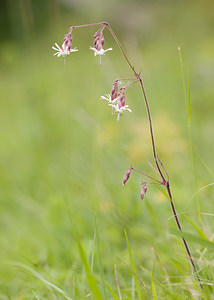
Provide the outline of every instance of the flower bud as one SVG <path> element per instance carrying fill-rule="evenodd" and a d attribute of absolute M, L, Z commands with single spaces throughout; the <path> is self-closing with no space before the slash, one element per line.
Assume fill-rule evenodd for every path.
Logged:
<path fill-rule="evenodd" d="M 130 176 L 132 168 L 131 166 L 126 172 L 123 179 L 122 184 L 124 186 L 128 180 Z"/>
<path fill-rule="evenodd" d="M 115 83 L 113 85 L 111 92 L 111 99 L 112 101 L 117 98 L 118 94 L 118 83 L 116 80 Z"/>
<path fill-rule="evenodd" d="M 143 184 L 143 186 L 141 190 L 141 199 L 142 201 L 147 191 L 147 184 L 149 183 L 146 182 L 141 183 Z"/>

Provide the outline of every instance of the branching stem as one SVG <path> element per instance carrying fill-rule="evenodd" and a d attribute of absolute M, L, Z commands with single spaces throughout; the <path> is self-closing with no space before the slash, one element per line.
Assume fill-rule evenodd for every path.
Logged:
<path fill-rule="evenodd" d="M 170 201 L 171 206 L 176 223 L 176 224 L 178 228 L 182 233 L 182 228 L 176 213 L 175 206 L 174 207 L 170 186 L 169 179 L 166 180 L 162 172 L 160 167 L 159 162 L 160 161 L 157 155 L 154 137 L 152 121 L 151 114 L 147 98 L 145 91 L 142 78 L 141 79 L 140 73 L 137 73 L 126 55 L 118 39 L 112 29 L 108 23 L 102 23 L 106 25 L 114 38 L 122 53 L 128 64 L 129 65 L 138 81 L 139 81 L 143 95 L 146 107 L 148 117 L 149 121 L 150 133 L 154 158 L 157 169 L 163 181 L 161 184 L 166 186 L 167 191 Z M 197 269 L 196 267 L 189 248 L 187 243 L 184 237 L 182 237 L 183 242 L 187 253 L 191 264 L 195 273 L 197 273 Z M 201 288 L 204 289 L 204 288 L 198 275 L 196 274 L 198 280 Z M 161 165 L 166 173 L 168 178 L 168 174 L 161 161 Z"/>
<path fill-rule="evenodd" d="M 103 26 L 102 30 L 106 27 L 108 28 L 113 37 L 122 53 L 123 56 L 136 77 L 136 82 L 139 81 L 146 107 L 149 123 L 151 140 L 154 160 L 159 174 L 162 179 L 162 181 L 155 180 L 158 182 L 158 183 L 165 186 L 170 200 L 171 208 L 178 228 L 182 233 L 182 228 L 178 218 L 177 215 L 173 201 L 170 186 L 168 174 L 164 166 L 160 160 L 157 154 L 154 137 L 152 119 L 148 101 L 147 98 L 144 86 L 143 81 L 140 74 L 136 72 L 133 66 L 129 60 L 123 49 L 123 48 L 114 32 L 111 27 L 107 22 L 102 22 L 98 23 L 88 24 L 83 25 L 73 26 L 70 29 L 71 32 L 74 28 L 80 28 L 84 27 L 100 25 Z M 199 277 L 197 273 L 197 269 L 196 267 L 189 248 L 187 243 L 184 237 L 182 237 L 183 242 L 187 253 L 191 264 L 199 282 L 201 288 L 204 289 L 204 288 Z M 133 168 L 131 169 L 133 169 L 154 180 L 155 179 Z M 162 167 L 165 172 L 167 176 L 167 180 L 165 177 L 162 172 L 161 167 Z"/>

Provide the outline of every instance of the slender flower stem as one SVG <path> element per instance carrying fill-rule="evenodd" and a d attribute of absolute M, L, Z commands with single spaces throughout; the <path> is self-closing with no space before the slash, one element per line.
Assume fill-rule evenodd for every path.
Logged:
<path fill-rule="evenodd" d="M 87 24 L 79 25 L 71 26 L 70 29 L 80 28 L 92 26 L 103 25 L 108 25 L 104 22 L 101 22 L 97 23 Z"/>
<path fill-rule="evenodd" d="M 162 172 L 158 161 L 160 161 L 157 155 L 155 144 L 151 115 L 149 106 L 142 79 L 140 75 L 135 70 L 125 53 L 118 39 L 109 24 L 108 23 L 102 23 L 106 25 L 114 38 L 123 55 L 138 81 L 139 81 L 143 95 L 145 102 L 147 112 L 148 116 L 150 129 L 150 133 L 152 145 L 154 159 L 159 173 L 163 181 L 161 184 L 166 186 L 167 191 L 170 201 L 171 206 L 174 216 L 178 228 L 182 233 L 182 229 L 178 218 L 176 213 L 175 206 L 174 206 L 171 192 L 170 188 L 169 179 L 166 180 Z M 189 259 L 194 270 L 197 274 L 197 270 L 187 243 L 184 237 L 182 237 L 183 242 L 188 255 Z M 196 275 L 202 289 L 204 289 L 204 288 L 198 275 Z M 168 178 L 168 174 L 161 161 L 160 163 L 166 173 Z M 141 171 L 142 175 L 146 175 L 142 173 Z"/>
<path fill-rule="evenodd" d="M 149 121 L 150 133 L 152 145 L 153 154 L 155 162 L 158 172 L 162 178 L 162 182 L 157 180 L 156 181 L 160 184 L 165 186 L 169 197 L 171 206 L 176 223 L 176 224 L 178 228 L 182 233 L 182 229 L 178 218 L 176 212 L 171 193 L 168 174 L 165 168 L 157 155 L 154 137 L 152 121 L 150 110 L 142 79 L 139 73 L 136 72 L 133 66 L 129 60 L 122 47 L 117 37 L 111 27 L 107 22 L 102 22 L 98 23 L 88 24 L 83 25 L 73 26 L 70 29 L 71 32 L 74 28 L 81 28 L 91 26 L 103 25 L 102 31 L 105 27 L 107 27 L 115 40 L 125 59 L 129 66 L 132 70 L 136 78 L 136 82 L 139 81 L 140 85 L 143 95 L 146 107 L 148 117 Z M 191 254 L 190 250 L 184 237 L 182 237 L 183 242 L 188 255 L 189 259 L 194 270 L 197 274 L 197 270 Z M 167 181 L 165 178 L 161 170 L 160 165 L 162 166 L 167 176 Z M 153 178 L 133 168 L 132 169 L 154 180 Z M 198 280 L 202 289 L 204 288 L 198 275 L 196 274 Z M 117 282 L 117 278 L 116 267 L 115 265 L 115 270 L 116 280 Z M 128 80 L 132 80 L 134 79 L 130 79 Z"/>
<path fill-rule="evenodd" d="M 154 137 L 152 122 L 152 120 L 151 115 L 147 98 L 144 87 L 142 79 L 140 76 L 141 75 L 136 74 L 138 75 L 140 80 L 139 80 L 141 87 L 145 102 L 148 116 L 150 128 L 150 132 L 152 144 L 153 154 L 156 165 L 160 175 L 162 178 L 164 183 L 166 183 L 165 177 L 164 176 L 160 168 L 157 157 L 155 144 Z"/>
<path fill-rule="evenodd" d="M 131 169 L 149 178 L 153 180 L 162 185 L 163 183 L 160 181 L 142 172 L 132 167 L 131 168 Z"/>
<path fill-rule="evenodd" d="M 118 78 L 120 79 L 116 79 L 115 82 L 121 81 L 125 81 L 136 80 L 136 78 Z"/>
<path fill-rule="evenodd" d="M 134 68 L 131 64 L 122 47 L 117 37 L 111 27 L 107 22 L 103 22 L 103 24 L 105 24 L 108 28 L 115 40 L 122 53 L 128 64 L 134 73 L 135 77 L 137 74 L 134 69 Z"/>
<path fill-rule="evenodd" d="M 182 232 L 182 229 L 179 221 L 177 215 L 174 204 L 173 203 L 172 196 L 170 188 L 169 181 L 168 181 L 166 186 L 167 190 L 170 200 L 171 207 L 178 227 L 181 232 Z M 186 249 L 187 253 L 189 257 L 189 259 L 195 272 L 195 273 L 197 273 L 197 269 L 196 267 L 193 259 L 188 246 L 186 241 L 184 237 L 182 237 L 183 242 Z M 197 279 L 198 279 L 201 288 L 204 289 L 203 284 L 202 284 L 200 279 L 198 275 L 196 274 Z"/>
<path fill-rule="evenodd" d="M 132 85 L 133 84 L 138 82 L 140 80 L 136 80 L 122 87 L 121 89 L 124 89 Z"/>

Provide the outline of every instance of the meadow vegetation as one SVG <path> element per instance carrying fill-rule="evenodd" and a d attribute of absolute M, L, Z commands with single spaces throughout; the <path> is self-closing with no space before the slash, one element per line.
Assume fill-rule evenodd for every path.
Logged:
<path fill-rule="evenodd" d="M 163 8 L 156 4 L 147 7 L 147 24 L 134 32 L 113 18 L 111 25 L 125 47 L 128 56 L 137 70 L 141 70 L 152 113 L 157 147 L 159 155 L 169 171 L 173 196 L 182 226 L 204 286 L 202 291 L 193 272 L 172 215 L 169 200 L 158 186 L 150 186 L 144 200 L 140 201 L 140 182 L 145 179 L 135 173 L 126 186 L 122 188 L 122 177 L 131 164 L 146 173 L 152 173 L 148 162 L 153 162 L 147 117 L 140 89 L 134 85 L 128 90 L 126 99 L 133 112 L 122 115 L 119 123 L 100 97 L 110 91 L 115 78 L 130 76 L 130 72 L 110 35 L 105 35 L 105 45 L 114 49 L 103 57 L 101 69 L 98 60 L 89 49 L 93 42 L 94 28 L 74 32 L 73 45 L 78 47 L 79 52 L 72 54 L 63 65 L 63 59 L 56 59 L 50 46 L 60 41 L 71 25 L 88 23 L 86 11 L 79 15 L 71 11 L 62 11 L 60 22 L 56 22 L 42 32 L 38 31 L 32 38 L 28 33 L 21 43 L 14 38 L 2 40 L 0 50 L 1 105 L 0 114 L 0 192 L 1 198 L 0 215 L 0 299 L 202 299 L 213 299 L 214 271 L 213 240 L 214 222 L 213 197 L 214 171 L 213 114 L 214 42 L 212 34 L 213 20 L 211 16 L 212 2 L 206 1 L 206 5 L 199 1 L 180 4 L 170 9 L 166 1 Z M 177 46 L 181 47 L 183 62 L 184 90 Z M 188 100 L 191 100 L 191 128 L 188 130 Z M 119 285 L 116 284 L 115 265 L 118 279 Z"/>

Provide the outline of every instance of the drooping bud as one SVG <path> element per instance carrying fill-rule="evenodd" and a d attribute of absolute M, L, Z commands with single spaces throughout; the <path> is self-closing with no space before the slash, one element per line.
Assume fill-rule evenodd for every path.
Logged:
<path fill-rule="evenodd" d="M 115 83 L 113 85 L 111 92 L 111 99 L 112 101 L 117 98 L 118 94 L 118 83 L 116 80 Z"/>
<path fill-rule="evenodd" d="M 118 106 L 119 110 L 120 108 L 125 106 L 125 91 L 123 88 L 122 91 L 121 89 L 119 93 L 118 96 L 119 94 L 118 102 Z"/>
<path fill-rule="evenodd" d="M 126 172 L 123 179 L 122 184 L 124 186 L 128 180 L 130 176 L 132 168 L 131 166 Z"/>
<path fill-rule="evenodd" d="M 142 201 L 147 191 L 147 185 L 148 183 L 147 182 L 143 182 L 142 184 L 143 186 L 141 190 L 141 199 Z"/>

